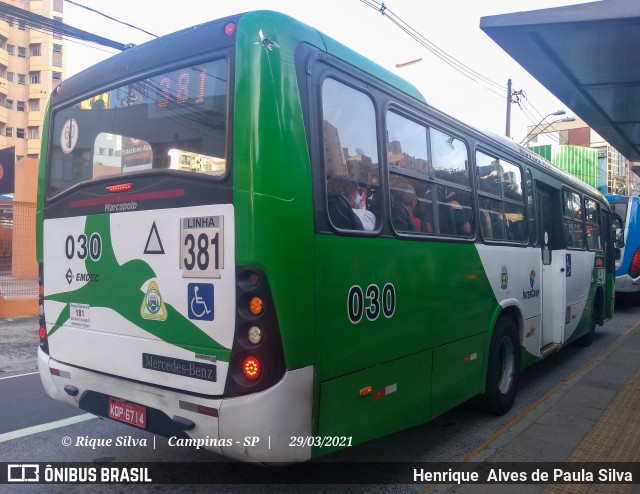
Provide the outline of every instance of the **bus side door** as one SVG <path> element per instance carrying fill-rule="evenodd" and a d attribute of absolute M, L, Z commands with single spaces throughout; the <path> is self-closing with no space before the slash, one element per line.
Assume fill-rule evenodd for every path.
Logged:
<path fill-rule="evenodd" d="M 544 348 L 562 342 L 564 330 L 564 309 L 566 305 L 566 263 L 561 221 L 562 211 L 560 197 L 560 191 L 537 181 L 536 192 L 538 214 L 540 221 L 540 234 L 539 245 L 541 246 L 542 264 L 542 332 L 540 344 L 541 352 Z"/>

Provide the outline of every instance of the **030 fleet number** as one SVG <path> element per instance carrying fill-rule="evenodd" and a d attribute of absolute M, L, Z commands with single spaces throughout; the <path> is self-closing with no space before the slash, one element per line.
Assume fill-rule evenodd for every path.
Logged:
<path fill-rule="evenodd" d="M 385 318 L 390 318 L 394 315 L 396 306 L 396 295 L 393 283 L 388 283 L 381 289 L 375 284 L 370 284 L 364 289 L 357 285 L 352 286 L 348 292 L 347 305 L 348 316 L 351 323 L 357 324 L 362 320 L 364 315 L 370 321 L 375 321 L 382 314 Z"/>

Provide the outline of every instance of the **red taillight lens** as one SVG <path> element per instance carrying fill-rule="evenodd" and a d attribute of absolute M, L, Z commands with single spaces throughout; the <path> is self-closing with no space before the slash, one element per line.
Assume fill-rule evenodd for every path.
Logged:
<path fill-rule="evenodd" d="M 49 352 L 47 337 L 46 325 L 46 321 L 44 309 L 44 281 L 43 283 L 44 273 L 43 266 L 40 262 L 39 267 L 39 335 L 39 344 L 40 348 L 43 352 L 48 354 Z"/>
<path fill-rule="evenodd" d="M 251 380 L 255 380 L 259 378 L 262 370 L 261 365 L 259 360 L 255 357 L 250 356 L 245 359 L 243 363 L 243 372 L 246 377 Z"/>
<path fill-rule="evenodd" d="M 107 192 L 112 193 L 118 193 L 128 191 L 132 189 L 133 185 L 132 183 L 125 183 L 121 184 L 108 186 L 106 188 Z"/>
<path fill-rule="evenodd" d="M 629 275 L 633 278 L 637 278 L 640 274 L 640 249 L 639 249 L 635 251 L 631 264 L 629 271 Z"/>
<path fill-rule="evenodd" d="M 235 24 L 234 22 L 230 22 L 226 24 L 224 29 L 225 35 L 230 36 L 234 33 L 235 29 Z"/>

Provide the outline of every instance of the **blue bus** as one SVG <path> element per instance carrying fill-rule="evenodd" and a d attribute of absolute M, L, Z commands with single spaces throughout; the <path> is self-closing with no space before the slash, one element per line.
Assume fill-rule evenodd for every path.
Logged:
<path fill-rule="evenodd" d="M 619 215 L 623 223 L 624 242 L 619 242 L 620 250 L 620 254 L 616 255 L 615 288 L 616 292 L 635 293 L 640 293 L 640 197 L 617 195 L 605 195 L 610 204 L 615 214 Z"/>

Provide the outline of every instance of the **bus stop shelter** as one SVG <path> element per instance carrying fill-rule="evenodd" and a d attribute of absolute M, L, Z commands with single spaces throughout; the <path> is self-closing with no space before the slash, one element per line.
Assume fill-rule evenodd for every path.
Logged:
<path fill-rule="evenodd" d="M 636 0 L 607 0 L 563 7 L 483 17 L 480 22 L 480 28 L 554 95 L 630 161 L 640 161 L 640 2 Z"/>

